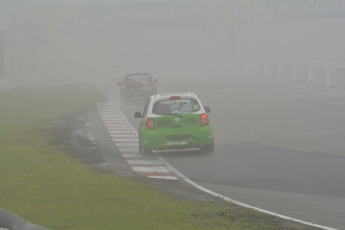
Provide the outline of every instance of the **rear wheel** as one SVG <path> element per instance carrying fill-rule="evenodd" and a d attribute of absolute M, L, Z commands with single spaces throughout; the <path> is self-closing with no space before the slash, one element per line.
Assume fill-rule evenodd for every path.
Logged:
<path fill-rule="evenodd" d="M 139 139 L 139 153 L 142 154 L 143 154 L 143 150 L 140 136 Z"/>
<path fill-rule="evenodd" d="M 214 153 L 214 142 L 212 139 L 212 143 L 201 148 L 201 152 L 208 154 Z"/>
<path fill-rule="evenodd" d="M 139 151 L 140 153 L 145 155 L 153 153 L 152 152 L 152 150 L 148 149 L 145 148 L 143 140 L 140 138 L 139 141 Z"/>

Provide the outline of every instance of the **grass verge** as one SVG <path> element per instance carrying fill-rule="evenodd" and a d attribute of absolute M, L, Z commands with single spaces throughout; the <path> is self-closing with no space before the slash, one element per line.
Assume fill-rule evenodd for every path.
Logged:
<path fill-rule="evenodd" d="M 231 204 L 218 205 L 205 202 L 184 201 L 158 191 L 154 186 L 134 181 L 111 174 L 104 174 L 96 172 L 65 153 L 59 146 L 50 144 L 54 138 L 50 133 L 61 116 L 69 114 L 78 109 L 87 108 L 105 100 L 104 96 L 92 85 L 65 85 L 61 86 L 22 87 L 7 91 L 0 92 L 0 207 L 12 212 L 33 223 L 53 229 L 74 229 L 78 230 L 113 229 L 232 229 L 236 230 L 245 229 L 314 229 L 308 227 L 304 227 Z"/>

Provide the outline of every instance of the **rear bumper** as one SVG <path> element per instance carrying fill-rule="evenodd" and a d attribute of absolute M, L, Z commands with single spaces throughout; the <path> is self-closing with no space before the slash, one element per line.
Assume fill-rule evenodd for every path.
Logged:
<path fill-rule="evenodd" d="M 212 127 L 209 125 L 202 127 L 197 130 L 191 131 L 186 131 L 182 133 L 174 132 L 176 133 L 166 133 L 158 132 L 154 130 L 145 130 L 143 133 L 143 139 L 144 145 L 146 149 L 155 150 L 179 149 L 200 148 L 213 144 L 213 136 Z M 168 137 L 182 135 L 186 135 L 186 134 L 191 136 L 187 139 L 175 139 L 173 140 Z"/>

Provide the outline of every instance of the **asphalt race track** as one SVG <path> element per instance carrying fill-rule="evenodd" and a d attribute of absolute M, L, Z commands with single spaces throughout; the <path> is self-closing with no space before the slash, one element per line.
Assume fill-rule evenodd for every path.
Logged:
<path fill-rule="evenodd" d="M 163 157 L 171 165 L 190 179 L 204 187 L 227 197 L 267 210 L 320 225 L 341 229 L 345 229 L 345 90 L 281 80 L 250 78 L 241 79 L 237 78 L 231 79 L 220 78 L 216 79 L 183 80 L 183 79 L 170 80 L 159 79 L 158 87 L 158 93 L 191 91 L 197 94 L 205 106 L 211 106 L 210 116 L 214 131 L 215 145 L 215 154 L 206 155 L 191 151 L 174 153 L 152 153 Z M 101 89 L 114 100 L 118 103 L 119 107 L 133 127 L 137 128 L 140 119 L 134 119 L 134 112 L 143 110 L 143 103 L 135 103 L 128 105 L 120 105 L 118 85 L 100 85 Z"/>

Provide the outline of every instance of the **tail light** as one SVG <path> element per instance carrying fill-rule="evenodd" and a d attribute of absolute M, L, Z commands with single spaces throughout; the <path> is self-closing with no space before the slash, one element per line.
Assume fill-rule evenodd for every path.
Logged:
<path fill-rule="evenodd" d="M 122 84 L 121 88 L 122 90 L 126 90 L 126 85 L 124 84 Z"/>
<path fill-rule="evenodd" d="M 155 84 L 153 83 L 151 83 L 151 89 L 154 89 L 155 88 Z"/>
<path fill-rule="evenodd" d="M 208 124 L 209 122 L 208 115 L 204 113 L 202 114 L 201 115 L 201 126 L 204 126 Z"/>
<path fill-rule="evenodd" d="M 154 122 L 153 118 L 150 118 L 150 117 L 146 119 L 146 127 L 151 130 L 154 130 L 155 129 Z"/>

